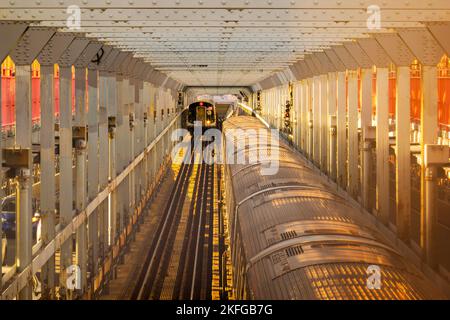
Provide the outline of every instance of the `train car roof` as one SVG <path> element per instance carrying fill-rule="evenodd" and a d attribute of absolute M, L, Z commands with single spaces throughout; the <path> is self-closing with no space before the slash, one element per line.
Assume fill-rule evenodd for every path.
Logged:
<path fill-rule="evenodd" d="M 390 245 L 388 240 L 361 211 L 356 208 L 332 189 L 303 158 L 291 151 L 285 143 L 279 142 L 279 170 L 275 175 L 267 176 L 262 175 L 260 170 L 265 161 L 249 164 L 228 165 L 229 174 L 232 178 L 232 192 L 236 210 L 229 212 L 232 229 L 231 241 L 236 241 L 238 235 L 246 261 L 247 279 L 252 297 L 256 299 L 412 299 L 437 298 L 441 295 L 430 284 L 419 270 L 410 264 Z M 248 128 L 267 130 L 255 117 L 231 117 L 223 123 L 224 136 L 229 130 Z M 381 268 L 383 286 L 381 290 L 370 290 L 367 286 L 367 268 L 374 265 Z M 239 150 L 245 153 L 260 146 L 254 144 Z M 245 135 L 239 135 L 228 141 L 246 139 Z"/>

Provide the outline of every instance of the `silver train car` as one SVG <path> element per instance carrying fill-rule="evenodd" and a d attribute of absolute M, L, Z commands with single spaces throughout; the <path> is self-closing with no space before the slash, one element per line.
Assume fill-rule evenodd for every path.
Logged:
<path fill-rule="evenodd" d="M 302 157 L 291 150 L 288 145 L 280 141 L 279 148 L 279 170 L 276 175 L 268 176 L 261 175 L 261 167 L 270 157 L 255 164 L 225 164 L 226 203 L 230 226 L 230 238 L 235 294 L 236 299 L 277 300 L 326 300 L 330 299 L 357 300 L 389 300 L 446 299 L 443 293 L 389 244 L 387 238 L 373 226 L 368 217 L 335 192 L 327 183 Z M 254 129 L 269 132 L 256 118 L 247 116 L 230 117 L 223 125 L 224 145 L 234 141 L 235 152 L 249 153 L 268 146 L 259 146 L 257 140 L 249 141 L 244 148 L 239 150 L 239 140 L 246 139 L 245 135 L 232 133 L 232 129 Z"/>
<path fill-rule="evenodd" d="M 187 117 L 186 121 L 186 125 L 187 129 L 193 131 L 195 122 L 201 123 L 202 129 L 216 128 L 217 124 L 217 117 L 216 106 L 213 100 L 200 100 L 189 105 Z"/>

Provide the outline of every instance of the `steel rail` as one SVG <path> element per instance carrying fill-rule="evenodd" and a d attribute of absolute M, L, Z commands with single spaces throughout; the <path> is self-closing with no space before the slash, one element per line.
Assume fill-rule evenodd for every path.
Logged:
<path fill-rule="evenodd" d="M 178 175 L 175 186 L 172 190 L 169 203 L 166 212 L 167 213 L 163 223 L 159 227 L 158 237 L 154 245 L 151 256 L 146 264 L 147 265 L 144 278 L 137 297 L 138 300 L 145 299 L 152 294 L 153 288 L 149 278 L 153 276 L 154 264 L 160 250 L 163 236 L 166 232 L 167 228 L 171 228 L 177 212 L 173 208 L 177 209 L 180 199 L 176 197 L 178 190 L 182 191 L 184 188 L 190 172 L 191 171 L 194 153 L 192 152 L 190 155 L 185 155 L 185 159 L 189 156 L 190 160 L 189 167 L 183 164 L 181 170 Z M 158 267 L 155 271 L 155 278 L 157 277 Z M 167 239 L 163 240 L 167 242 Z"/>

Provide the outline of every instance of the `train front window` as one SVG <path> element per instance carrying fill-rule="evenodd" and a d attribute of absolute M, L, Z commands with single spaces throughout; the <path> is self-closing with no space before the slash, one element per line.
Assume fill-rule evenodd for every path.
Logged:
<path fill-rule="evenodd" d="M 206 112 L 206 121 L 208 121 L 210 123 L 214 122 L 214 111 L 211 109 L 213 108 L 209 109 Z"/>
<path fill-rule="evenodd" d="M 196 121 L 196 111 L 195 107 L 191 107 L 189 108 L 188 117 L 188 122 L 193 123 Z"/>

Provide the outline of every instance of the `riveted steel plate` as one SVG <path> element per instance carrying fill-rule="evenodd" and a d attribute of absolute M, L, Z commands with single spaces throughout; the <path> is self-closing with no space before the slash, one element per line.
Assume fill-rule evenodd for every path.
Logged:
<path fill-rule="evenodd" d="M 162 86 L 166 78 L 162 73 L 158 72 L 157 72 L 153 75 L 152 79 L 152 83 L 153 83 L 157 86 Z"/>
<path fill-rule="evenodd" d="M 398 34 L 394 33 L 379 33 L 373 35 L 378 42 L 385 50 L 392 60 L 393 63 L 398 66 L 410 66 L 415 57 L 408 47 L 404 42 L 399 36 Z"/>
<path fill-rule="evenodd" d="M 158 80 L 157 80 L 160 74 L 158 71 L 154 70 L 151 75 L 149 81 L 150 79 L 150 82 L 156 86 L 158 86 Z"/>
<path fill-rule="evenodd" d="M 269 88 L 270 87 L 268 79 L 266 79 L 260 82 L 260 84 L 261 90 L 265 90 Z"/>
<path fill-rule="evenodd" d="M 345 65 L 346 69 L 353 70 L 357 69 L 358 68 L 358 64 L 357 62 L 350 53 L 344 46 L 336 46 L 332 48 L 335 52 L 344 65 Z"/>
<path fill-rule="evenodd" d="M 38 56 L 37 59 L 41 65 L 52 65 L 56 63 L 66 50 L 74 39 L 76 37 L 72 34 L 68 33 L 55 33 L 42 50 Z"/>
<path fill-rule="evenodd" d="M 25 32 L 15 47 L 10 53 L 10 54 L 16 65 L 30 65 L 36 58 L 55 32 L 55 30 L 53 29 L 37 27 L 29 27 Z"/>
<path fill-rule="evenodd" d="M 151 68 L 147 69 L 145 74 L 144 77 L 146 81 L 151 82 L 151 80 L 152 76 L 155 71 L 151 65 L 149 65 L 150 67 Z"/>
<path fill-rule="evenodd" d="M 112 71 L 113 65 L 120 52 L 118 49 L 113 48 L 109 46 L 105 46 L 102 48 L 109 48 L 111 49 L 109 53 L 106 57 L 102 59 L 99 66 L 100 70 L 111 71 Z"/>
<path fill-rule="evenodd" d="M 403 40 L 408 46 L 417 58 L 425 65 L 430 66 L 434 66 L 438 64 L 444 54 L 444 51 L 430 32 L 425 28 L 416 28 L 412 29 L 398 29 L 398 33 Z"/>
<path fill-rule="evenodd" d="M 119 67 L 120 72 L 124 74 L 125 75 L 129 75 L 130 71 L 128 68 L 128 67 L 132 61 L 133 57 L 134 56 L 130 53 L 127 54 L 125 58 L 122 62 Z"/>
<path fill-rule="evenodd" d="M 274 75 L 269 78 L 269 88 L 272 88 L 277 86 L 282 83 L 281 82 L 276 75 Z"/>
<path fill-rule="evenodd" d="M 359 45 L 357 42 L 349 42 L 344 44 L 344 46 L 347 50 L 352 56 L 360 67 L 365 68 L 371 68 L 374 64 L 372 60 L 369 57 Z"/>
<path fill-rule="evenodd" d="M 320 74 L 320 72 L 314 64 L 311 58 L 311 56 L 307 56 L 304 61 L 311 71 L 312 72 L 312 76 L 315 76 Z"/>
<path fill-rule="evenodd" d="M 373 38 L 365 38 L 363 39 L 359 39 L 358 42 L 361 47 L 370 58 L 376 66 L 382 68 L 386 68 L 390 65 L 391 61 L 390 57 L 388 56 L 386 52 L 377 41 Z"/>
<path fill-rule="evenodd" d="M 96 68 L 102 71 L 105 71 L 105 64 L 104 64 L 106 60 L 112 51 L 113 48 L 110 46 L 105 46 L 104 44 L 98 52 L 98 59 L 96 54 L 95 60 L 100 60 L 96 62 L 92 62 L 92 60 L 88 66 L 89 69 L 93 69 Z"/>
<path fill-rule="evenodd" d="M 137 64 L 139 60 L 134 58 L 132 58 L 128 66 L 127 67 L 128 72 L 131 76 L 135 77 L 136 75 L 135 73 L 136 69 L 135 71 L 136 64 Z"/>
<path fill-rule="evenodd" d="M 346 67 L 345 66 L 336 53 L 333 49 L 328 49 L 324 50 L 324 52 L 327 56 L 331 62 L 334 66 L 336 71 L 340 72 L 344 72 L 346 69 Z"/>
<path fill-rule="evenodd" d="M 25 23 L 2 21 L 0 24 L 0 37 L 1 41 L 0 50 L 0 61 L 3 61 L 12 49 L 26 29 L 28 25 Z"/>
<path fill-rule="evenodd" d="M 178 90 L 179 85 L 178 82 L 172 79 L 170 79 L 170 88 L 175 91 Z"/>
<path fill-rule="evenodd" d="M 98 42 L 93 42 L 91 41 L 84 50 L 78 58 L 75 63 L 75 67 L 80 68 L 87 68 L 88 66 L 91 68 L 95 68 L 97 67 L 95 63 L 90 64 L 92 60 L 96 58 L 96 55 L 99 54 L 100 49 L 101 51 L 102 44 Z"/>
<path fill-rule="evenodd" d="M 165 84 L 165 87 L 171 89 L 172 89 L 172 85 L 173 85 L 172 79 L 168 78 Z"/>
<path fill-rule="evenodd" d="M 146 79 L 147 71 L 149 70 L 150 66 L 149 64 L 142 61 L 140 63 L 139 69 L 136 70 L 136 73 L 139 79 L 145 80 Z"/>
<path fill-rule="evenodd" d="M 313 76 L 313 72 L 309 67 L 305 60 L 301 60 L 298 65 L 302 71 L 304 78 L 309 78 Z"/>
<path fill-rule="evenodd" d="M 63 67 L 71 67 L 76 61 L 86 47 L 89 43 L 90 42 L 89 40 L 85 38 L 81 38 L 77 37 L 72 42 L 61 57 L 60 58 L 58 64 Z"/>
<path fill-rule="evenodd" d="M 113 71 L 121 73 L 121 66 L 125 60 L 126 59 L 130 56 L 131 56 L 131 53 L 128 52 L 120 51 L 111 67 Z"/>
<path fill-rule="evenodd" d="M 428 28 L 435 38 L 440 44 L 449 56 L 450 52 L 450 22 L 433 22 L 427 24 Z"/>
<path fill-rule="evenodd" d="M 288 82 L 295 81 L 296 79 L 292 71 L 289 68 L 283 71 L 283 72 Z"/>
<path fill-rule="evenodd" d="M 289 68 L 293 74 L 296 79 L 297 80 L 301 80 L 301 75 L 299 71 L 299 69 L 297 69 L 297 64 L 297 63 L 290 66 L 289 67 Z"/>
<path fill-rule="evenodd" d="M 318 52 L 314 54 L 320 62 L 322 66 L 327 73 L 336 71 L 336 69 L 328 57 L 325 53 L 326 52 Z"/>
<path fill-rule="evenodd" d="M 283 72 L 279 72 L 278 74 L 277 72 L 275 79 L 279 81 L 282 84 L 289 82 L 288 81 L 285 74 Z"/>
<path fill-rule="evenodd" d="M 316 54 L 317 53 L 312 53 L 310 57 L 312 62 L 316 68 L 318 70 L 319 74 L 326 74 L 328 72 L 326 68 L 322 64 L 318 58 Z"/>
<path fill-rule="evenodd" d="M 132 68 L 132 72 L 137 78 L 142 80 L 143 78 L 141 77 L 143 69 L 144 69 L 145 65 L 144 61 L 141 59 L 136 59 L 136 62 Z"/>

